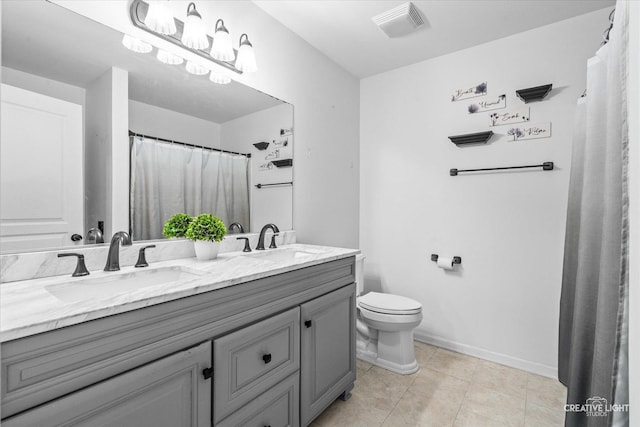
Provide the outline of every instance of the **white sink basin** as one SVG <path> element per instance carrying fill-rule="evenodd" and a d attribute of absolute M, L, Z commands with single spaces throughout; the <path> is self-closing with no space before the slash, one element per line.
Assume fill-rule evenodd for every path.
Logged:
<path fill-rule="evenodd" d="M 285 249 L 277 249 L 271 250 L 257 251 L 251 254 L 246 254 L 247 257 L 252 257 L 274 261 L 286 261 L 290 260 L 307 258 L 323 252 L 317 251 L 311 251 L 295 249 L 283 248 Z"/>
<path fill-rule="evenodd" d="M 206 272 L 183 267 L 174 267 L 149 268 L 123 273 L 106 273 L 100 277 L 93 278 L 89 276 L 85 278 L 70 282 L 50 285 L 45 287 L 48 292 L 60 300 L 67 302 L 74 302 L 95 299 L 102 299 L 109 298 L 121 293 L 172 283 L 195 279 L 204 276 Z"/>

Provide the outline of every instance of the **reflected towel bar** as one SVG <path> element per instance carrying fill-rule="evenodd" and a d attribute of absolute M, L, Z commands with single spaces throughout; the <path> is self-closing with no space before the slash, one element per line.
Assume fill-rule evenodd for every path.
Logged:
<path fill-rule="evenodd" d="M 450 169 L 450 176 L 456 176 L 462 172 L 477 172 L 482 171 L 505 170 L 512 169 L 535 168 L 540 167 L 544 170 L 554 170 L 554 162 L 544 162 L 544 163 L 536 165 L 515 166 L 505 167 L 486 168 L 472 169 Z"/>
<path fill-rule="evenodd" d="M 293 185 L 293 182 L 282 182 L 280 183 L 261 184 L 256 184 L 255 187 L 259 189 L 264 188 L 262 187 L 276 186 L 289 185 Z"/>

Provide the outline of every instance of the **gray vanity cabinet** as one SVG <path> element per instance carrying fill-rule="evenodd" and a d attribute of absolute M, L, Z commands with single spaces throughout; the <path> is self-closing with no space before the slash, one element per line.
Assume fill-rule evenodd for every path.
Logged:
<path fill-rule="evenodd" d="M 354 256 L 247 282 L 10 341 L 1 343 L 2 403 L 2 427 L 29 426 L 46 427 L 63 425 L 136 427 L 229 426 L 306 426 L 340 395 L 349 393 L 355 379 L 355 311 Z"/>
<path fill-rule="evenodd" d="M 195 347 L 179 352 L 51 402 L 3 421 L 3 427 L 34 427 L 67 425 L 93 427 L 103 426 L 121 427 L 125 426 L 148 427 L 166 426 L 179 427 L 202 427 L 211 425 L 210 401 L 211 397 L 211 380 L 203 377 L 202 370 L 211 367 L 211 342 L 207 341 Z"/>
<path fill-rule="evenodd" d="M 302 330 L 301 335 L 301 386 L 300 403 L 301 425 L 306 426 L 332 403 L 340 394 L 344 399 L 348 398 L 356 377 L 355 336 L 355 288 L 350 285 L 301 305 Z"/>

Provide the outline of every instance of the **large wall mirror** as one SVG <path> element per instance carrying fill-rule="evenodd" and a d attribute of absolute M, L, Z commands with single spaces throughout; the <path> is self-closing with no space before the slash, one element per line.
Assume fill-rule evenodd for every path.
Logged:
<path fill-rule="evenodd" d="M 47 1 L 2 1 L 2 110 L 0 214 L 0 249 L 2 253 L 32 251 L 96 243 L 96 229 L 102 229 L 106 243 L 113 231 L 129 230 L 134 240 L 162 239 L 162 224 L 173 214 L 183 212 L 193 215 L 207 211 L 223 219 L 227 226 L 238 222 L 245 232 L 257 232 L 265 223 L 275 223 L 282 230 L 292 229 L 293 106 L 237 82 L 221 85 L 210 81 L 207 75 L 190 75 L 183 65 L 168 65 L 157 60 L 157 49 L 145 54 L 135 53 L 122 46 L 123 34 Z"/>

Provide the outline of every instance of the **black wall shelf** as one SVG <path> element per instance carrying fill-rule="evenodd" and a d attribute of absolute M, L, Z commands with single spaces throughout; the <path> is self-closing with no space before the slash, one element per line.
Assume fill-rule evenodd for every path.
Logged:
<path fill-rule="evenodd" d="M 486 131 L 482 132 L 467 134 L 452 136 L 447 137 L 456 145 L 479 144 L 487 143 L 493 134 L 493 131 Z"/>
<path fill-rule="evenodd" d="M 253 145 L 259 150 L 265 150 L 269 146 L 269 142 L 260 142 L 258 143 L 254 143 Z"/>
<path fill-rule="evenodd" d="M 293 163 L 293 160 L 291 159 L 284 159 L 280 160 L 272 160 L 271 163 L 275 166 L 279 168 L 282 167 L 291 167 Z"/>
<path fill-rule="evenodd" d="M 534 101 L 540 101 L 544 99 L 552 89 L 552 84 L 543 85 L 524 89 L 516 90 L 516 94 L 523 102 L 528 103 Z"/>

